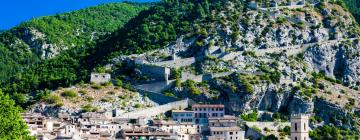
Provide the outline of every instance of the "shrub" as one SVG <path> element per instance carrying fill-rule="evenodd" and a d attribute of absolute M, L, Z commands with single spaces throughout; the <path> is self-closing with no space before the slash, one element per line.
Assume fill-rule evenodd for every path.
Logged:
<path fill-rule="evenodd" d="M 248 80 L 243 77 L 242 77 L 239 75 L 240 80 L 243 87 L 246 93 L 251 94 L 255 93 L 254 92 L 254 90 L 252 86 Z"/>
<path fill-rule="evenodd" d="M 126 83 L 123 87 L 123 88 L 128 90 L 131 91 L 136 91 L 134 87 L 129 83 Z"/>
<path fill-rule="evenodd" d="M 138 103 L 134 105 L 134 108 L 140 108 L 141 106 L 142 105 Z"/>
<path fill-rule="evenodd" d="M 249 56 L 256 57 L 256 55 L 254 51 L 245 51 L 241 54 L 244 56 Z"/>
<path fill-rule="evenodd" d="M 82 109 L 83 112 L 90 112 L 92 110 L 92 106 L 88 104 L 88 105 L 83 106 Z"/>
<path fill-rule="evenodd" d="M 181 87 L 181 79 L 179 78 L 178 77 L 175 81 L 175 87 Z"/>
<path fill-rule="evenodd" d="M 64 106 L 64 103 L 60 101 L 61 102 L 57 102 L 55 105 L 56 107 L 60 107 Z"/>
<path fill-rule="evenodd" d="M 103 98 L 99 101 L 104 102 L 109 102 L 112 101 L 108 98 Z"/>
<path fill-rule="evenodd" d="M 176 97 L 176 95 L 174 93 L 170 92 L 165 92 L 164 95 L 170 97 Z"/>
<path fill-rule="evenodd" d="M 91 88 L 96 89 L 98 90 L 102 88 L 103 87 L 97 84 L 93 84 L 92 86 L 91 84 Z"/>
<path fill-rule="evenodd" d="M 184 85 L 186 87 L 187 87 L 192 95 L 200 95 L 201 94 L 200 90 L 197 89 L 195 85 L 195 81 L 189 80 L 187 80 Z"/>
<path fill-rule="evenodd" d="M 291 127 L 289 126 L 286 126 L 278 131 L 281 133 L 279 134 L 283 136 L 286 135 L 290 135 L 291 131 Z"/>
<path fill-rule="evenodd" d="M 256 111 L 251 112 L 253 113 L 246 114 L 242 114 L 241 117 L 243 120 L 248 121 L 253 121 L 251 122 L 257 121 L 258 112 Z"/>
<path fill-rule="evenodd" d="M 61 97 L 62 96 L 66 98 L 73 98 L 77 97 L 77 93 L 75 91 L 71 90 L 65 90 L 65 91 L 61 93 Z"/>
<path fill-rule="evenodd" d="M 50 94 L 51 95 L 47 95 L 45 98 L 45 102 L 49 104 L 54 104 L 58 102 L 60 102 L 60 97 L 58 95 Z"/>
<path fill-rule="evenodd" d="M 113 84 L 110 82 L 104 82 L 106 83 L 101 83 L 101 86 L 109 86 Z"/>
<path fill-rule="evenodd" d="M 268 128 L 266 126 L 263 130 L 267 132 L 269 132 L 271 130 Z"/>
<path fill-rule="evenodd" d="M 178 69 L 173 68 L 172 70 L 171 68 L 171 72 L 169 73 L 171 73 L 170 78 L 173 79 L 177 79 L 181 78 L 181 71 Z"/>
<path fill-rule="evenodd" d="M 87 91 L 85 90 L 81 90 L 78 92 L 84 95 L 87 94 Z"/>
<path fill-rule="evenodd" d="M 118 79 L 116 79 L 115 86 L 121 87 L 122 85 L 123 87 L 123 83 L 122 80 Z"/>
<path fill-rule="evenodd" d="M 95 99 L 93 97 L 89 96 L 87 96 L 86 98 L 85 96 L 85 100 L 89 102 L 91 102 Z"/>

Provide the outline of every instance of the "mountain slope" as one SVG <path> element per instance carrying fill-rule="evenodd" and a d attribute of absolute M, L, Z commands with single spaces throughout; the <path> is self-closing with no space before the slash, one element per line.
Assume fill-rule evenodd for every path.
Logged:
<path fill-rule="evenodd" d="M 131 60 L 135 58 L 142 59 L 152 65 L 161 65 L 162 61 L 171 59 L 174 54 L 178 60 L 170 61 L 174 63 L 182 63 L 184 59 L 196 61 L 188 64 L 170 65 L 177 76 L 172 76 L 175 85 L 166 89 L 165 95 L 180 98 L 190 98 L 198 102 L 215 103 L 223 103 L 226 107 L 226 112 L 233 114 L 245 114 L 260 111 L 259 120 L 274 120 L 283 119 L 292 114 L 303 113 L 315 114 L 311 124 L 315 127 L 322 124 L 332 125 L 347 131 L 353 131 L 349 135 L 358 134 L 360 111 L 360 107 L 358 90 L 360 86 L 359 59 L 360 59 L 359 28 L 352 15 L 346 11 L 341 3 L 335 2 L 326 2 L 308 1 L 304 4 L 289 5 L 287 1 L 279 0 L 279 7 L 274 7 L 274 3 L 263 1 L 257 3 L 257 8 L 252 7 L 251 1 L 227 0 L 166 0 L 142 12 L 119 29 L 110 34 L 100 37 L 94 46 L 84 48 L 76 47 L 64 51 L 59 55 L 32 66 L 24 72 L 19 73 L 1 86 L 6 90 L 13 93 L 18 102 L 22 102 L 20 93 L 33 93 L 33 101 L 38 100 L 49 94 L 46 89 L 54 89 L 88 81 L 91 71 L 101 71 L 107 64 L 111 64 L 113 77 L 124 83 L 136 85 L 145 83 L 154 84 L 151 78 L 141 74 Z M 3 44 L 11 46 L 10 42 Z"/>
<path fill-rule="evenodd" d="M 68 49 L 74 47 L 83 47 L 93 45 L 95 40 L 100 36 L 114 31 L 126 23 L 130 19 L 137 15 L 141 11 L 147 8 L 150 4 L 124 3 L 113 3 L 109 4 L 105 4 L 76 11 L 62 14 L 58 14 L 54 16 L 49 16 L 33 19 L 27 22 L 25 22 L 14 28 L 7 31 L 14 35 L 25 44 L 29 46 L 29 48 L 34 49 L 38 54 L 44 58 L 50 58 L 58 54 L 62 50 Z M 0 38 L 7 38 L 3 34 Z"/>
<path fill-rule="evenodd" d="M 360 109 L 359 102 L 353 99 L 360 98 L 356 90 L 360 87 L 359 68 L 359 28 L 352 15 L 339 2 L 322 2 L 306 1 L 307 4 L 288 5 L 285 1 L 279 1 L 279 7 L 275 8 L 273 3 L 258 3 L 259 8 L 252 10 L 250 1 L 190 1 L 173 1 L 169 0 L 142 13 L 118 31 L 104 38 L 83 62 L 92 68 L 109 63 L 119 67 L 113 71 L 118 78 L 136 85 L 152 81 L 146 75 L 140 75 L 137 68 L 132 72 L 118 72 L 125 69 L 131 69 L 128 59 L 136 58 L 145 60 L 151 65 L 157 65 L 170 58 L 175 54 L 178 59 L 194 58 L 195 62 L 177 69 L 186 76 L 177 80 L 176 86 L 167 90 L 166 95 L 182 98 L 189 97 L 199 102 L 224 103 L 227 107 L 227 111 L 235 114 L 248 113 L 254 110 L 261 110 L 266 115 L 276 113 L 287 115 L 301 113 L 315 113 L 317 117 L 324 118 L 324 123 L 356 130 L 360 124 L 358 120 Z M 344 90 L 335 89 L 330 85 L 324 85 L 323 80 L 342 84 L 341 88 L 350 88 L 349 93 Z M 208 80 L 203 80 L 205 76 L 214 77 L 219 75 L 225 76 Z M 175 65 L 170 65 L 170 67 L 178 67 Z M 335 94 L 339 98 L 334 98 Z"/>
<path fill-rule="evenodd" d="M 360 22 L 360 1 L 356 0 L 343 0 L 343 1 L 346 5 L 357 21 Z"/>
<path fill-rule="evenodd" d="M 76 68 L 75 64 L 70 62 L 78 61 L 83 54 L 80 54 L 88 48 L 93 47 L 97 39 L 101 36 L 109 33 L 123 26 L 127 21 L 136 16 L 139 12 L 148 8 L 152 4 L 144 3 L 110 3 L 88 8 L 82 10 L 51 16 L 43 17 L 26 22 L 12 29 L 5 31 L 0 34 L 0 53 L 3 57 L 0 60 L 0 84 L 2 89 L 7 93 L 20 94 L 20 96 L 26 95 L 32 93 L 38 89 L 52 88 L 51 84 L 58 85 L 54 87 L 70 85 L 68 84 L 76 78 Z M 60 80 L 59 77 L 65 77 Z"/>

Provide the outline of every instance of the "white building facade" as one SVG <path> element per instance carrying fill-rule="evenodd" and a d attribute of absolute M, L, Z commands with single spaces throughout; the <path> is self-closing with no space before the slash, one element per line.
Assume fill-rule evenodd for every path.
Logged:
<path fill-rule="evenodd" d="M 309 140 L 309 115 L 299 114 L 295 114 L 297 115 L 291 115 L 291 140 Z"/>

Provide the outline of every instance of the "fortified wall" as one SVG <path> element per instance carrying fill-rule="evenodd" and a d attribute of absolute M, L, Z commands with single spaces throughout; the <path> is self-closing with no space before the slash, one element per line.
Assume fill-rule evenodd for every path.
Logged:
<path fill-rule="evenodd" d="M 169 78 L 170 74 L 170 69 L 166 67 L 159 66 L 148 64 L 143 60 L 137 59 L 138 60 L 133 60 L 135 61 L 136 69 L 138 69 L 141 73 L 142 74 L 147 75 L 157 80 L 161 81 L 165 81 L 167 82 Z"/>
<path fill-rule="evenodd" d="M 155 107 L 146 109 L 144 110 L 131 112 L 122 114 L 123 115 L 118 116 L 118 118 L 135 118 L 141 117 L 139 116 L 149 118 L 166 112 L 170 110 L 177 109 L 184 109 L 194 104 L 194 100 L 193 102 L 192 100 L 187 98 L 183 100 L 170 103 Z"/>

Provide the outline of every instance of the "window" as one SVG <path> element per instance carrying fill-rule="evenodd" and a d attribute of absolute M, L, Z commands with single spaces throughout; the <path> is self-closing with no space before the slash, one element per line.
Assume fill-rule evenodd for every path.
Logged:
<path fill-rule="evenodd" d="M 229 132 L 230 135 L 233 135 L 233 132 Z"/>
<path fill-rule="evenodd" d="M 219 115 L 216 113 L 212 113 L 212 117 L 217 117 Z"/>
<path fill-rule="evenodd" d="M 295 131 L 297 131 L 297 123 L 295 123 Z M 295 136 L 295 138 L 296 138 L 296 137 Z"/>
<path fill-rule="evenodd" d="M 295 137 L 295 140 L 297 140 L 297 137 Z"/>
<path fill-rule="evenodd" d="M 307 140 L 305 136 L 304 139 L 305 140 Z"/>
<path fill-rule="evenodd" d="M 304 123 L 304 129 L 306 132 L 306 123 Z"/>

